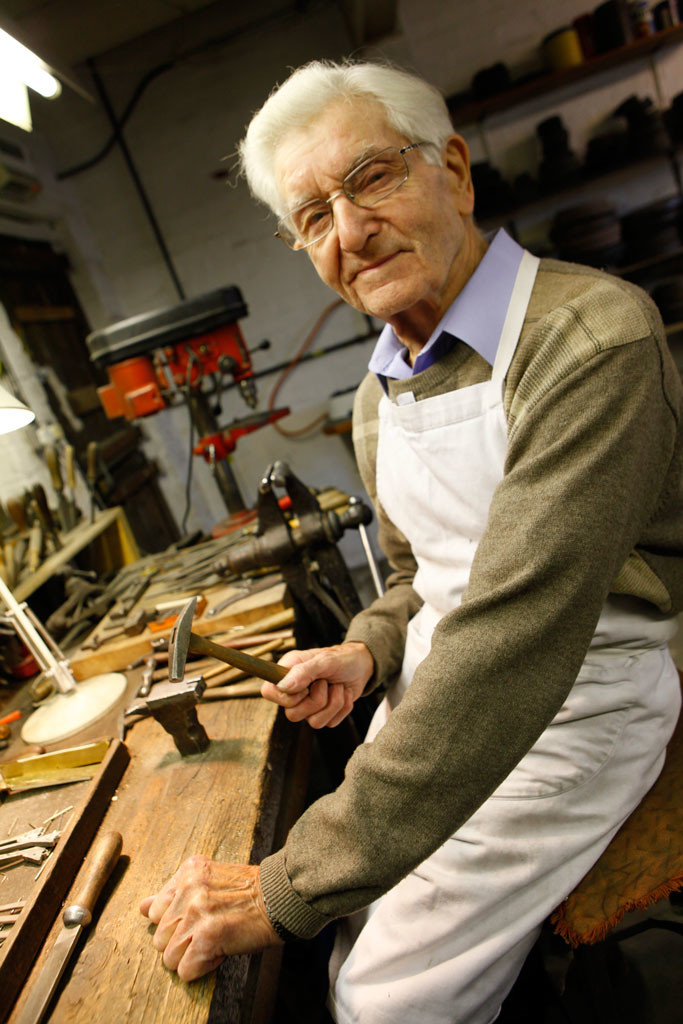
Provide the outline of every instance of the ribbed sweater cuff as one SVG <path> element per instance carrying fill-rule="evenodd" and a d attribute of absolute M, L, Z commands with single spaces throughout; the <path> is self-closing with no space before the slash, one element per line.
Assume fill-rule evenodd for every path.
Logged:
<path fill-rule="evenodd" d="M 286 870 L 284 848 L 263 860 L 260 866 L 260 884 L 264 899 L 272 916 L 289 932 L 301 939 L 311 939 L 332 919 L 321 914 L 306 903 L 294 890 Z"/>

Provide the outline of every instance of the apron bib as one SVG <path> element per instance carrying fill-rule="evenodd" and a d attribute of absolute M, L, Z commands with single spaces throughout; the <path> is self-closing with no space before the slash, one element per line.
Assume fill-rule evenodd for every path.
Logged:
<path fill-rule="evenodd" d="M 423 1024 L 490 1024 L 536 936 L 540 923 L 578 883 L 658 776 L 680 701 L 680 685 L 665 643 L 675 632 L 674 622 L 633 610 L 631 603 L 615 597 L 606 603 L 584 664 L 562 710 L 502 785 L 447 843 L 371 907 L 341 922 L 330 967 L 330 1009 L 338 1024 L 397 1024 L 418 1019 Z M 443 615 L 460 605 L 494 492 L 502 479 L 507 448 L 507 427 L 503 403 L 503 384 L 520 335 L 539 261 L 524 251 L 489 381 L 417 402 L 402 394 L 400 404 L 381 398 L 377 464 L 377 496 L 388 516 L 409 540 L 418 566 L 413 586 L 425 603 L 408 625 L 402 672 L 376 711 L 365 741 L 372 740 L 403 696 L 419 663 L 429 654 L 433 630 Z"/>

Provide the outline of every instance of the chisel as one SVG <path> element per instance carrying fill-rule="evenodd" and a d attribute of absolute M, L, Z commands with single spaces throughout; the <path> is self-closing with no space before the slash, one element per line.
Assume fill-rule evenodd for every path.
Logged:
<path fill-rule="evenodd" d="M 44 457 L 51 476 L 53 487 L 58 504 L 58 512 L 61 528 L 63 532 L 67 532 L 70 528 L 70 521 L 68 504 L 64 492 L 64 484 L 59 457 L 56 447 L 52 443 L 44 446 Z"/>
<path fill-rule="evenodd" d="M 62 915 L 63 927 L 48 956 L 47 961 L 29 994 L 23 1008 L 16 1019 L 15 1024 L 40 1024 L 82 932 L 90 924 L 94 906 L 118 859 L 122 845 L 122 836 L 117 832 L 111 832 L 98 839 L 92 849 L 83 869 L 84 877 L 75 902 L 66 907 Z"/>

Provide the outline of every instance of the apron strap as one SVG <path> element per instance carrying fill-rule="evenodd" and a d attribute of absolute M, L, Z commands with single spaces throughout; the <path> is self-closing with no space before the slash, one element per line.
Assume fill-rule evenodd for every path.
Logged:
<path fill-rule="evenodd" d="M 516 349 L 533 288 L 540 260 L 539 258 L 524 250 L 517 273 L 500 339 L 492 373 L 492 381 L 502 381 L 506 375 Z"/>

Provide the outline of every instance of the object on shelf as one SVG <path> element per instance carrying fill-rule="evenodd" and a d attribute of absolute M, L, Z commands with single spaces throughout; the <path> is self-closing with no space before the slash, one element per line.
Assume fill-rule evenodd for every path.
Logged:
<path fill-rule="evenodd" d="M 585 169 L 588 174 L 600 174 L 624 165 L 629 159 L 631 154 L 629 126 L 626 117 L 612 116 L 600 125 L 596 133 L 589 139 L 585 156 Z"/>
<path fill-rule="evenodd" d="M 661 114 L 649 97 L 642 98 L 632 95 L 620 104 L 616 109 L 613 116 L 617 118 L 625 118 L 628 124 L 628 140 L 631 158 L 667 153 L 670 147 L 670 140 Z"/>
<path fill-rule="evenodd" d="M 547 68 L 552 71 L 560 71 L 583 63 L 584 57 L 579 34 L 573 26 L 564 26 L 546 35 L 541 44 L 541 55 Z"/>
<path fill-rule="evenodd" d="M 634 36 L 630 14 L 626 0 L 608 0 L 600 5 L 593 11 L 593 36 L 597 53 L 602 54 L 626 45 L 633 40 Z"/>
<path fill-rule="evenodd" d="M 509 71 L 505 64 L 499 62 L 491 66 L 477 71 L 472 78 L 472 92 L 475 99 L 480 100 L 489 98 L 507 90 L 511 85 L 511 79 Z"/>
<path fill-rule="evenodd" d="M 659 309 L 663 320 L 666 325 L 683 323 L 683 274 L 674 278 L 658 282 L 651 290 L 651 297 Z"/>
<path fill-rule="evenodd" d="M 633 33 L 635 39 L 645 38 L 655 33 L 655 22 L 653 10 L 653 5 L 650 0 L 628 0 L 628 7 Z"/>
<path fill-rule="evenodd" d="M 510 210 L 513 204 L 513 195 L 511 187 L 503 178 L 498 170 L 486 161 L 474 163 L 471 167 L 471 171 L 475 197 L 475 208 L 477 217 L 481 219 L 505 213 Z"/>
<path fill-rule="evenodd" d="M 622 243 L 621 226 L 615 207 L 605 200 L 600 199 L 563 209 L 555 216 L 550 234 L 561 258 L 598 267 L 613 266 L 619 263 L 622 253 Z"/>
<path fill-rule="evenodd" d="M 621 221 L 623 238 L 626 248 L 626 259 L 628 263 L 636 263 L 654 256 L 675 251 L 681 247 L 681 215 L 683 211 L 683 201 L 679 195 L 674 195 L 644 206 L 624 216 Z"/>
<path fill-rule="evenodd" d="M 580 165 L 576 156 L 569 146 L 569 134 L 560 116 L 555 115 L 544 120 L 537 125 L 536 130 L 542 149 L 542 156 L 538 172 L 540 185 L 544 188 L 554 187 L 571 184 L 578 178 L 580 171 Z"/>
<path fill-rule="evenodd" d="M 596 56 L 596 50 L 593 27 L 593 17 L 592 13 L 586 13 L 574 19 L 573 26 L 578 35 L 583 56 L 586 61 L 591 59 Z"/>
<path fill-rule="evenodd" d="M 664 117 L 665 123 L 671 137 L 674 142 L 683 142 L 683 91 L 673 98 L 670 109 L 665 112 Z"/>
<path fill-rule="evenodd" d="M 677 5 L 671 0 L 662 0 L 662 2 L 656 3 L 653 8 L 652 13 L 655 31 L 662 31 L 670 28 L 679 23 Z"/>

